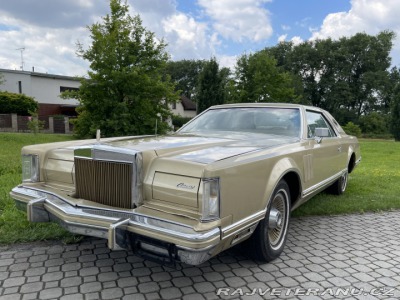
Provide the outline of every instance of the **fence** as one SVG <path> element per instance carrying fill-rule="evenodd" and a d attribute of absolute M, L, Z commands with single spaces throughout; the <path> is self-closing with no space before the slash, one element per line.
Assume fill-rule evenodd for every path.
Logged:
<path fill-rule="evenodd" d="M 16 114 L 0 114 L 0 131 L 5 132 L 30 132 L 28 124 L 32 117 L 26 116 L 20 116 Z M 70 134 L 73 130 L 73 126 L 70 122 L 70 117 L 58 116 L 54 117 L 48 116 L 39 116 L 39 120 L 43 122 L 44 126 L 41 132 L 48 133 L 53 133 Z"/>

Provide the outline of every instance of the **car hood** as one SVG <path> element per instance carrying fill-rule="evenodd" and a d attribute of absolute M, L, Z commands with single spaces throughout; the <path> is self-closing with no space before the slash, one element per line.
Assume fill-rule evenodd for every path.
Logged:
<path fill-rule="evenodd" d="M 291 143 L 297 142 L 300 138 L 287 137 L 272 135 L 245 133 L 237 133 L 228 132 L 222 133 L 192 134 L 177 134 L 166 136 L 156 136 L 140 138 L 128 138 L 120 140 L 107 142 L 106 144 L 114 147 L 130 149 L 140 152 L 151 151 L 155 151 L 158 156 L 165 156 L 172 157 L 177 159 L 202 163 L 209 163 L 246 153 L 256 151 L 262 149 L 275 147 Z"/>

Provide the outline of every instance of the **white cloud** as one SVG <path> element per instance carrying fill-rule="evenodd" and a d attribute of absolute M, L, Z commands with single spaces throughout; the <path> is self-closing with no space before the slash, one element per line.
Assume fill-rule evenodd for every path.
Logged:
<path fill-rule="evenodd" d="M 239 56 L 231 56 L 223 55 L 219 57 L 218 60 L 220 67 L 220 68 L 225 67 L 229 68 L 232 70 L 233 70 L 236 64 L 238 57 Z"/>
<path fill-rule="evenodd" d="M 292 41 L 294 45 L 298 45 L 302 43 L 303 42 L 305 41 L 300 37 L 298 36 L 295 36 L 291 38 L 291 43 Z"/>
<path fill-rule="evenodd" d="M 278 39 L 279 44 L 280 42 L 284 42 L 286 39 L 288 35 L 286 34 L 279 36 Z"/>
<path fill-rule="evenodd" d="M 12 30 L 0 31 L 0 44 L 5 46 L 0 47 L 0 68 L 13 69 L 20 69 L 21 63 L 21 54 L 20 47 L 26 49 L 22 52 L 25 70 L 31 71 L 34 66 L 36 72 L 45 72 L 69 75 L 85 75 L 87 67 L 81 59 L 77 58 L 75 53 L 76 47 L 76 42 L 78 39 L 85 40 L 87 33 L 85 28 L 66 29 L 58 28 L 45 28 L 22 22 L 24 21 L 9 17 L 5 17 L 2 21 L 11 27 Z"/>
<path fill-rule="evenodd" d="M 37 26 L 51 28 L 70 28 L 83 27 L 92 21 L 92 16 L 103 14 L 107 8 L 107 1 L 85 0 L 70 0 L 66 1 L 60 0 L 42 0 L 38 1 L 26 0 L 16 0 L 12 1 L 1 1 L 0 12 L 1 15 L 0 22 L 4 23 L 3 18 L 7 16 L 20 20 L 24 24 L 28 24 L 33 26 Z"/>
<path fill-rule="evenodd" d="M 213 27 L 222 37 L 238 42 L 242 42 L 244 40 L 248 40 L 256 42 L 267 39 L 272 35 L 273 31 L 270 20 L 269 11 L 263 8 L 261 4 L 271 1 L 253 0 L 198 0 L 198 3 L 204 8 L 205 12 L 214 22 Z"/>
<path fill-rule="evenodd" d="M 208 29 L 206 24 L 197 22 L 194 18 L 188 16 L 182 13 L 176 13 L 162 20 L 164 35 L 169 45 L 168 48 L 172 54 L 174 60 L 192 57 L 193 58 L 199 59 L 211 56 L 214 52 L 214 45 L 219 43 L 216 35 L 209 36 L 207 32 Z"/>
<path fill-rule="evenodd" d="M 298 45 L 302 43 L 303 42 L 305 41 L 299 36 L 295 36 L 290 39 L 290 40 L 294 45 Z M 288 34 L 285 34 L 278 37 L 278 43 L 285 42 L 287 40 Z"/>
<path fill-rule="evenodd" d="M 130 0 L 132 15 L 139 14 L 143 21 L 143 24 L 148 30 L 153 31 L 158 38 L 163 38 L 168 45 L 167 50 L 173 60 L 190 59 L 207 59 L 215 54 L 215 48 L 220 42 L 217 34 L 211 31 L 209 25 L 205 22 L 201 22 L 189 14 L 185 14 L 177 10 L 177 4 L 175 0 Z"/>
<path fill-rule="evenodd" d="M 94 0 L 72 0 L 67 2 L 56 0 L 46 0 L 36 3 L 26 0 L 19 0 L 18 3 L 8 0 L 0 9 L 0 50 L 0 68 L 20 70 L 21 64 L 21 55 L 20 48 L 26 48 L 23 52 L 24 70 L 31 71 L 34 67 L 36 72 L 70 75 L 85 75 L 88 68 L 87 62 L 76 56 L 76 42 L 79 40 L 87 45 L 89 41 L 89 31 L 84 27 L 91 23 L 105 7 L 105 2 L 94 5 Z"/>
<path fill-rule="evenodd" d="M 351 0 L 351 9 L 347 12 L 341 12 L 330 14 L 325 18 L 322 25 L 319 30 L 313 32 L 311 39 L 322 39 L 330 37 L 336 39 L 345 36 L 351 36 L 359 32 L 363 32 L 374 35 L 384 30 L 392 30 L 398 35 L 394 42 L 394 48 L 391 54 L 393 59 L 392 63 L 396 64 L 400 64 L 400 57 L 399 53 L 400 49 L 400 6 L 398 0 Z"/>

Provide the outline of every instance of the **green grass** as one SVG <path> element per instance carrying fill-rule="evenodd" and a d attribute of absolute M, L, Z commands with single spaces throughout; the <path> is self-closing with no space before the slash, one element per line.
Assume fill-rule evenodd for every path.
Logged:
<path fill-rule="evenodd" d="M 15 208 L 14 201 L 10 198 L 9 193 L 12 188 L 21 183 L 21 148 L 26 145 L 63 141 L 74 139 L 72 136 L 64 135 L 36 134 L 12 133 L 0 133 L 0 244 L 9 244 L 19 242 L 26 242 L 39 240 L 56 239 L 62 239 L 66 242 L 76 239 L 73 235 L 69 233 L 56 224 L 50 223 L 29 223 L 24 212 L 20 211 Z"/>
<path fill-rule="evenodd" d="M 339 197 L 321 193 L 293 212 L 293 216 L 326 215 L 352 213 L 362 213 L 370 211 L 380 211 L 396 209 L 400 209 L 400 143 L 385 140 L 361 140 L 362 162 L 350 176 L 347 192 Z M 9 196 L 10 190 L 21 182 L 21 166 L 20 149 L 25 145 L 71 140 L 73 137 L 66 135 L 7 133 L 0 133 L 0 244 L 7 244 L 40 240 L 61 239 L 66 243 L 80 238 L 68 233 L 56 224 L 48 223 L 27 223 L 26 214 L 16 209 L 13 201 Z"/>
<path fill-rule="evenodd" d="M 374 140 L 360 139 L 362 161 L 350 175 L 347 189 L 344 194 L 337 196 L 322 193 L 313 198 L 293 212 L 292 216 L 326 215 L 354 213 L 376 212 L 400 209 L 400 143 L 386 140 Z"/>

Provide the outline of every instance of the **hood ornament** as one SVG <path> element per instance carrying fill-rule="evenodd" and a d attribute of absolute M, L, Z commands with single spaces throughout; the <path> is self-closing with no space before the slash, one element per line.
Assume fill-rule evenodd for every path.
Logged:
<path fill-rule="evenodd" d="M 100 143 L 101 132 L 100 129 L 97 129 L 96 134 L 96 139 L 97 143 Z"/>

